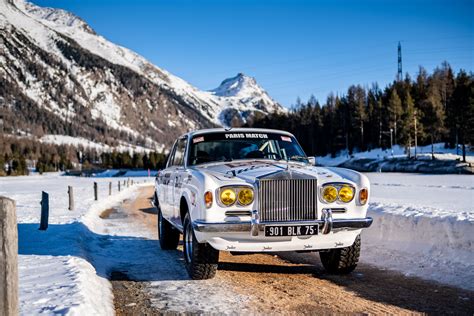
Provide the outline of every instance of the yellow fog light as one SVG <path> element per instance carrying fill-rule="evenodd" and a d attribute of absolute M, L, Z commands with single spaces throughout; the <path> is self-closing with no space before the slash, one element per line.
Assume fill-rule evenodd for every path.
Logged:
<path fill-rule="evenodd" d="M 341 187 L 338 194 L 339 194 L 339 198 L 342 202 L 347 203 L 348 203 L 353 200 L 354 194 L 354 190 L 352 187 L 345 185 Z"/>
<path fill-rule="evenodd" d="M 236 200 L 236 192 L 232 189 L 228 188 L 221 191 L 220 195 L 220 199 L 223 205 L 224 204 L 226 206 L 230 206 L 234 204 Z"/>
<path fill-rule="evenodd" d="M 238 195 L 238 201 L 240 205 L 246 206 L 252 203 L 254 199 L 254 194 L 252 189 L 248 188 L 243 188 L 245 189 L 241 189 Z"/>
<path fill-rule="evenodd" d="M 323 188 L 323 192 L 322 196 L 325 201 L 329 203 L 336 201 L 337 197 L 337 189 L 333 186 L 326 186 Z"/>
<path fill-rule="evenodd" d="M 368 194 L 369 196 L 368 189 L 366 188 L 364 188 L 360 190 L 359 195 L 359 201 L 361 205 L 365 205 L 367 203 L 368 199 Z"/>

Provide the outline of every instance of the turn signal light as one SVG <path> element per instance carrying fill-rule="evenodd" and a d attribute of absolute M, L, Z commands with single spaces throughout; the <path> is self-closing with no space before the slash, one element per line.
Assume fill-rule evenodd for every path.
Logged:
<path fill-rule="evenodd" d="M 210 191 L 206 191 L 204 195 L 204 199 L 206 207 L 209 208 L 212 206 L 213 198 L 212 192 Z"/>
<path fill-rule="evenodd" d="M 368 194 L 369 196 L 368 189 L 366 188 L 364 188 L 360 190 L 359 195 L 359 201 L 361 205 L 365 205 L 367 203 L 368 199 Z"/>

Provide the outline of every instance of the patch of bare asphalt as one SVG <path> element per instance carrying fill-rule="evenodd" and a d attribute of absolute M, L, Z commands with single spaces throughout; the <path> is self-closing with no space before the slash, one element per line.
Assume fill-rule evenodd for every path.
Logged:
<path fill-rule="evenodd" d="M 239 302 L 238 306 L 229 301 L 222 302 L 222 306 L 228 304 L 228 313 L 277 314 L 301 314 L 305 315 L 342 313 L 359 314 L 416 314 L 420 313 L 462 315 L 474 315 L 474 292 L 443 285 L 362 264 L 351 275 L 341 276 L 327 274 L 321 266 L 317 253 L 299 253 L 291 252 L 274 255 L 269 254 L 239 255 L 234 256 L 226 252 L 221 252 L 218 274 L 212 284 L 224 288 L 228 288 L 248 299 Z M 146 315 L 178 312 L 182 314 L 183 309 L 176 309 L 176 302 L 165 302 L 171 299 L 172 292 L 163 292 L 166 288 L 154 285 L 153 282 L 140 282 L 129 280 L 126 272 L 112 272 L 112 283 L 114 291 L 117 315 Z M 146 222 L 146 227 L 156 232 L 156 211 L 152 210 L 149 197 L 152 193 L 152 188 L 144 188 L 136 201 L 126 201 L 122 207 L 138 220 Z M 205 292 L 206 281 L 188 281 L 183 289 L 190 286 L 202 287 Z M 198 300 L 209 293 L 202 293 L 202 296 L 190 296 L 188 300 Z M 190 313 L 200 312 L 190 309 Z M 189 301 L 190 307 L 194 303 Z M 175 255 L 180 255 L 178 250 Z"/>
<path fill-rule="evenodd" d="M 146 289 L 147 283 L 129 280 L 127 274 L 120 271 L 113 271 L 110 276 L 114 294 L 114 301 L 116 314 L 117 316 L 126 315 L 152 315 L 157 313 L 156 309 L 153 308 L 150 297 Z"/>

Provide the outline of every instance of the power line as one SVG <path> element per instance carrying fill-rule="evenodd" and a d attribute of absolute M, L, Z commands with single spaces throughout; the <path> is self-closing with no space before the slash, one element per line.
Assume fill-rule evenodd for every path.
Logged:
<path fill-rule="evenodd" d="M 206 76 L 210 76 L 224 74 L 230 74 L 236 72 L 246 72 L 250 70 L 256 70 L 266 68 L 273 68 L 278 66 L 282 66 L 299 62 L 305 61 L 320 60 L 324 57 L 331 57 L 343 55 L 347 54 L 349 52 L 346 50 L 324 50 L 316 55 L 314 54 L 297 58 L 285 59 L 269 63 L 261 64 L 257 66 L 253 65 L 254 66 L 249 65 L 241 67 L 235 68 L 230 68 L 226 70 L 219 70 L 218 72 L 206 73 Z M 417 39 L 416 43 L 424 42 L 426 43 L 435 41 L 439 43 L 439 42 L 447 40 L 459 39 L 472 38 L 468 36 L 455 36 L 453 37 L 440 37 L 428 39 Z M 396 41 L 388 41 L 384 42 L 379 42 L 363 47 L 364 50 L 370 49 L 370 51 L 375 51 L 371 48 L 381 48 L 388 47 L 385 45 L 390 45 L 396 43 Z M 404 43 L 416 42 L 411 40 L 401 40 L 397 43 L 405 42 Z M 448 47 L 444 46 L 442 49 Z"/>
<path fill-rule="evenodd" d="M 327 74 L 316 73 L 310 73 L 309 76 L 299 77 L 292 80 L 283 81 L 265 85 L 264 88 L 292 87 L 295 84 L 311 83 L 310 82 L 319 80 L 332 79 L 341 77 L 341 80 L 349 75 L 356 75 L 361 73 L 362 70 L 365 73 L 372 73 L 379 70 L 393 69 L 392 66 L 385 64 L 380 65 L 364 66 L 360 66 L 353 68 L 348 68 L 347 66 L 341 67 L 345 70 L 341 71 L 331 72 Z M 436 57 L 429 58 L 425 58 L 421 61 L 413 61 L 409 60 L 408 64 L 410 68 L 425 63 L 429 62 L 429 63 L 438 61 L 441 62 L 443 61 Z M 466 60 L 463 58 L 455 58 L 453 61 Z M 407 64 L 405 62 L 405 67 Z"/>

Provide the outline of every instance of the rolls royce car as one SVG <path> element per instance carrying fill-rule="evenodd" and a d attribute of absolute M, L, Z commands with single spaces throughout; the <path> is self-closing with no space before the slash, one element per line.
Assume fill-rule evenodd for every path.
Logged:
<path fill-rule="evenodd" d="M 268 252 L 275 253 L 284 251 L 319 252 L 321 261 L 325 269 L 331 273 L 349 273 L 355 269 L 360 255 L 362 229 L 370 226 L 373 219 L 366 217 L 370 188 L 369 180 L 363 174 L 347 169 L 316 166 L 314 157 L 308 157 L 292 134 L 280 130 L 238 128 L 240 129 L 212 129 L 190 132 L 178 138 L 171 149 L 165 168 L 157 173 L 153 200 L 158 210 L 159 243 L 163 250 L 177 249 L 182 233 L 184 261 L 191 279 L 211 279 L 216 273 L 220 250 L 235 253 L 257 253 Z"/>

